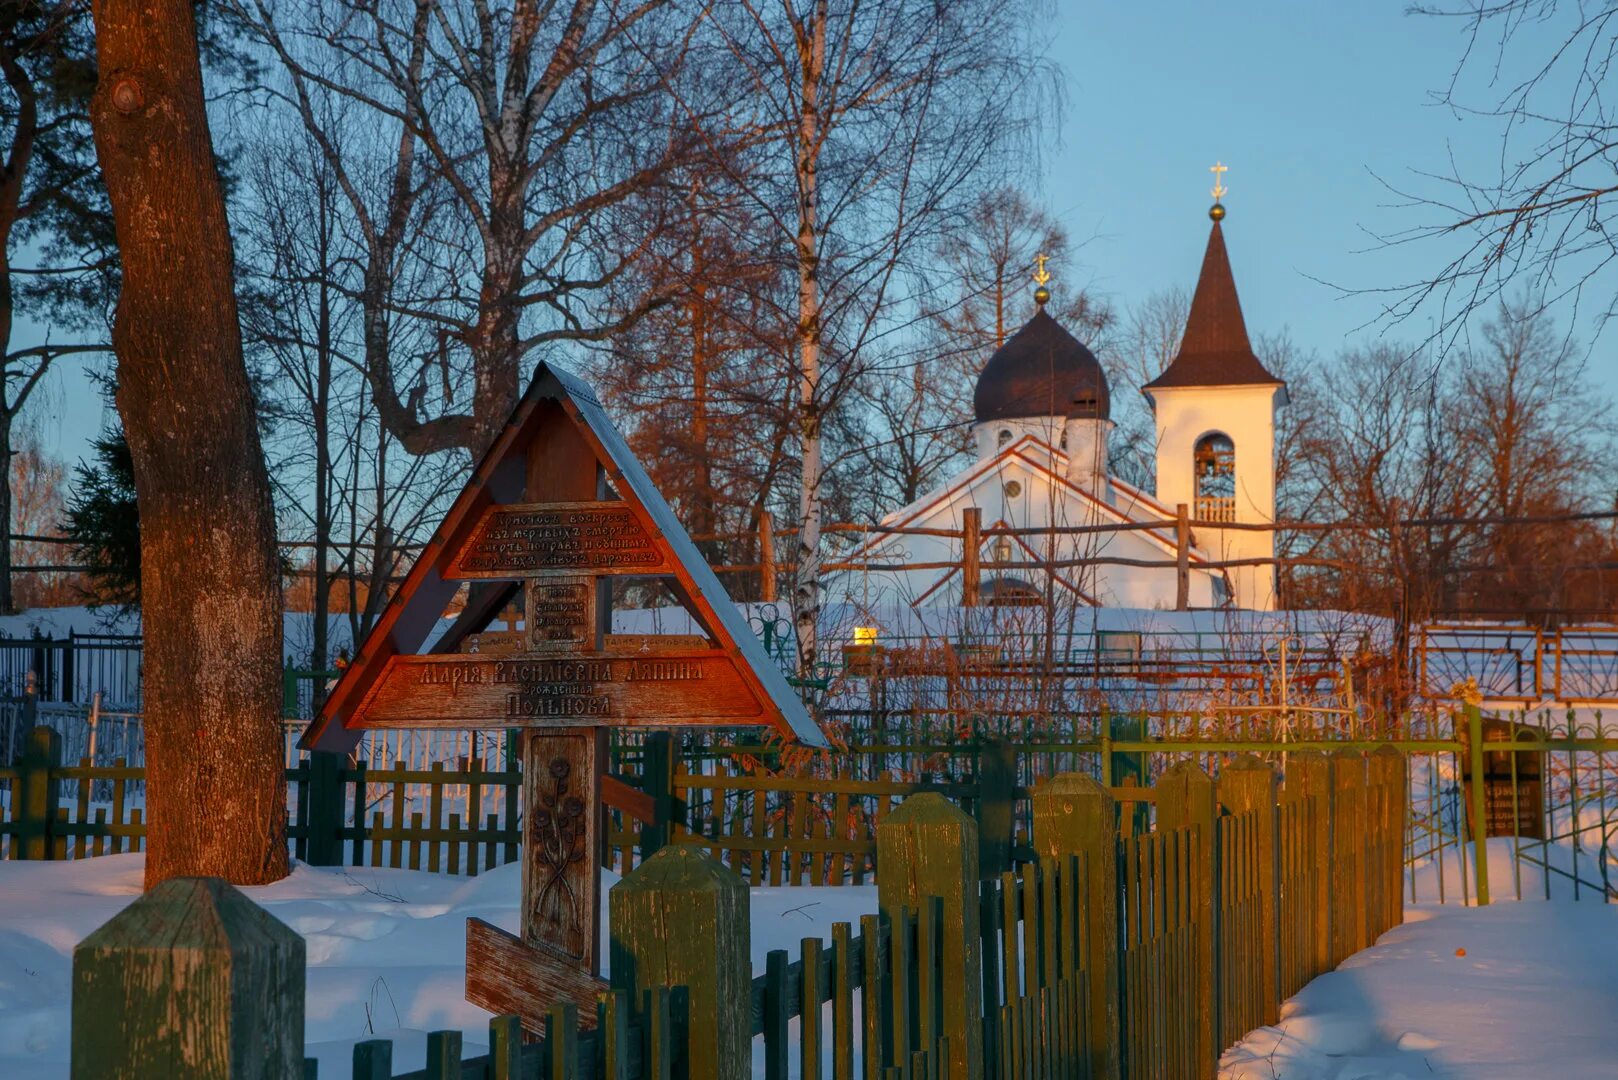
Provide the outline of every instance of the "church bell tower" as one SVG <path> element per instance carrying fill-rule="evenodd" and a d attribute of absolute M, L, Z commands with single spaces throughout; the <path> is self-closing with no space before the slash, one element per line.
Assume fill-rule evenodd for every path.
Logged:
<path fill-rule="evenodd" d="M 1274 557 L 1274 532 L 1220 528 L 1220 524 L 1275 522 L 1275 427 L 1277 410 L 1286 404 L 1286 384 L 1266 370 L 1254 353 L 1247 334 L 1222 231 L 1224 186 L 1216 180 L 1210 237 L 1178 354 L 1162 374 L 1142 389 L 1154 408 L 1156 435 L 1156 498 L 1169 507 L 1186 503 L 1193 519 L 1213 524 L 1194 528 L 1194 544 L 1217 561 Z M 1276 570 L 1272 564 L 1227 568 L 1231 604 L 1241 609 L 1270 610 L 1276 605 Z M 1216 178 L 1226 169 L 1215 165 Z"/>

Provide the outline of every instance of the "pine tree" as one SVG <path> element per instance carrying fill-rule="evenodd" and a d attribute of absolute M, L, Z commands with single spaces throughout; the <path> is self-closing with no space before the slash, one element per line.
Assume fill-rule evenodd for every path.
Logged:
<path fill-rule="evenodd" d="M 88 568 L 88 575 L 93 585 L 92 603 L 135 609 L 140 605 L 140 551 L 139 512 L 136 499 L 133 458 L 122 429 L 114 426 L 93 442 L 93 462 L 78 462 L 63 529 L 73 544 L 74 557 Z"/>

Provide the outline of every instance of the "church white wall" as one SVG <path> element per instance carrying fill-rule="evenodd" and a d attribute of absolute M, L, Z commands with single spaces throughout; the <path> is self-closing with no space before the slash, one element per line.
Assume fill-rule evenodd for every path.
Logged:
<path fill-rule="evenodd" d="M 1015 452 L 993 463 L 980 462 L 888 520 L 927 528 L 960 529 L 965 509 L 979 506 L 985 531 L 1001 520 L 1015 528 L 1094 524 L 1098 520 L 1116 520 L 1051 476 L 1064 476 L 1067 460 L 1040 443 L 1014 443 Z M 1176 602 L 1177 581 L 1174 569 L 1104 566 L 1062 570 L 1064 577 L 1101 605 L 1171 610 Z M 850 573 L 835 586 L 850 603 L 958 605 L 961 599 L 961 576 L 942 569 Z M 1105 554 L 1129 559 L 1169 560 L 1173 553 L 1139 533 L 1110 533 L 1058 538 L 1022 537 L 1035 554 L 1014 541 L 1011 561 L 1028 561 L 1049 551 L 1058 561 Z M 892 537 L 859 557 L 863 560 L 897 564 L 959 563 L 962 542 L 944 537 L 906 535 Z M 1212 574 L 1192 570 L 1190 603 L 1196 607 L 1210 607 L 1220 602 Z M 1006 572 L 1043 591 L 1045 585 L 1044 571 L 1021 570 Z M 1055 590 L 1059 605 L 1086 605 L 1090 603 L 1059 584 Z M 983 562 L 997 561 L 994 538 L 985 538 L 979 554 Z M 1162 513 L 1155 508 L 1141 507 L 1137 516 L 1156 519 Z M 983 571 L 985 585 L 997 572 Z"/>
<path fill-rule="evenodd" d="M 1063 433 L 1067 462 L 1066 475 L 1070 482 L 1112 503 L 1112 493 L 1107 471 L 1108 438 L 1114 426 L 1110 420 L 1096 419 L 1070 419 L 1065 422 Z"/>
<path fill-rule="evenodd" d="M 1181 502 L 1195 509 L 1194 447 L 1204 435 L 1220 431 L 1231 439 L 1235 453 L 1235 521 L 1272 523 L 1275 519 L 1275 471 L 1274 456 L 1276 400 L 1280 388 L 1275 386 L 1197 387 L 1153 389 L 1157 432 L 1156 499 L 1170 508 Z M 1196 529 L 1196 547 L 1215 560 L 1274 556 L 1274 537 L 1272 532 Z M 1256 610 L 1275 608 L 1275 572 L 1272 566 L 1232 568 L 1229 572 L 1236 606 Z"/>
<path fill-rule="evenodd" d="M 981 422 L 974 425 L 974 435 L 978 461 L 986 461 L 993 458 L 1005 447 L 1015 443 L 1026 435 L 1053 446 L 1060 444 L 1064 422 L 1063 417 L 1047 416 L 1036 416 Z"/>

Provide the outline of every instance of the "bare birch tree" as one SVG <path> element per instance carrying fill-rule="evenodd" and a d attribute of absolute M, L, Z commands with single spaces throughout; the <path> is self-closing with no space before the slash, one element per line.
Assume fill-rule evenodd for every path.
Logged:
<path fill-rule="evenodd" d="M 283 541 L 308 537 L 307 546 L 291 549 L 301 578 L 288 600 L 312 615 L 309 635 L 288 639 L 289 655 L 318 672 L 332 662 L 331 613 L 348 613 L 352 641 L 361 639 L 390 593 L 390 584 L 409 545 L 424 539 L 427 520 L 464 473 L 464 453 L 404 454 L 379 419 L 368 390 L 366 351 L 380 340 L 408 355 L 432 355 L 431 329 L 414 320 L 394 329 L 381 306 L 372 302 L 373 287 L 391 288 L 391 279 L 379 280 L 372 241 L 340 187 L 332 161 L 301 123 L 257 112 L 256 126 L 243 132 L 244 190 L 242 205 L 244 327 L 249 347 L 265 377 L 259 405 L 271 428 L 267 446 L 278 496 Z M 331 138 L 357 154 L 357 140 L 333 122 Z M 376 183 L 376 172 L 358 174 Z"/>
<path fill-rule="evenodd" d="M 822 526 L 827 480 L 826 438 L 831 420 L 872 361 L 867 350 L 898 324 L 915 317 L 906 294 L 915 260 L 973 205 L 979 193 L 1014 172 L 1043 69 L 1029 31 L 1038 14 L 1008 0 L 976 0 L 948 5 L 898 0 L 866 2 L 740 0 L 715 12 L 720 57 L 733 73 L 745 119 L 731 122 L 756 136 L 733 180 L 774 226 L 778 242 L 790 253 L 796 284 L 794 345 L 799 496 L 793 605 L 800 675 L 812 675 L 817 655 Z"/>

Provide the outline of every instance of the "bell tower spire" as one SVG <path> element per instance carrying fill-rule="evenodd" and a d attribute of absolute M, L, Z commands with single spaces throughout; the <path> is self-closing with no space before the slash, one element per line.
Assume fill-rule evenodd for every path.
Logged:
<path fill-rule="evenodd" d="M 1222 559 L 1274 558 L 1274 538 L 1271 532 L 1219 528 L 1220 524 L 1270 523 L 1275 520 L 1275 422 L 1277 409 L 1286 404 L 1286 384 L 1268 371 L 1254 352 L 1247 331 L 1223 234 L 1226 165 L 1214 165 L 1212 225 L 1179 350 L 1164 372 L 1141 388 L 1153 406 L 1157 431 L 1156 496 L 1165 505 L 1188 504 L 1193 519 L 1208 523 L 1197 530 L 1197 544 Z M 1271 565 L 1229 569 L 1230 601 L 1241 608 L 1270 609 L 1275 605 L 1275 571 Z"/>

